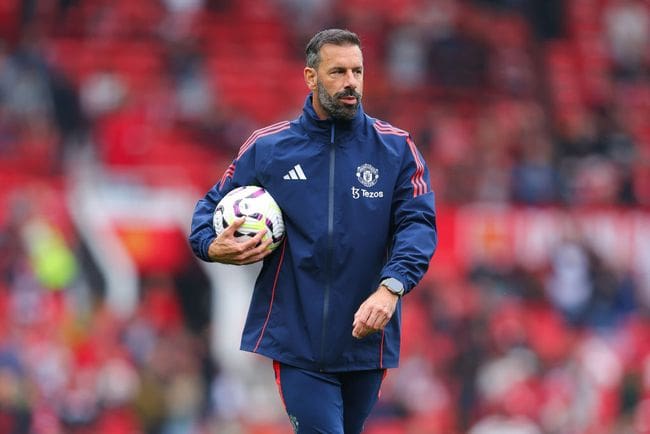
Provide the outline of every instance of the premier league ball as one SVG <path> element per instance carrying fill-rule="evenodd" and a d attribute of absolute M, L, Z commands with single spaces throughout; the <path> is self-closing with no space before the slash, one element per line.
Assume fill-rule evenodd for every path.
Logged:
<path fill-rule="evenodd" d="M 217 205 L 213 217 L 213 225 L 218 236 L 237 218 L 245 217 L 245 221 L 235 233 L 235 237 L 244 240 L 252 237 L 260 231 L 266 231 L 263 241 L 270 237 L 272 241 L 268 248 L 273 251 L 280 245 L 285 233 L 284 223 L 281 210 L 271 195 L 263 188 L 259 186 L 243 186 L 234 189 L 224 196 Z"/>

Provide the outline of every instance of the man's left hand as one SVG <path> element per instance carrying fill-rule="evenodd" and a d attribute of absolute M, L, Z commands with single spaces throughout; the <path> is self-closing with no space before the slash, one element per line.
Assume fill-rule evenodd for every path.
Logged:
<path fill-rule="evenodd" d="M 361 339 L 384 328 L 391 318 L 395 311 L 399 296 L 393 293 L 383 286 L 380 286 L 374 293 L 363 302 L 357 311 L 354 316 L 352 335 L 357 339 Z"/>

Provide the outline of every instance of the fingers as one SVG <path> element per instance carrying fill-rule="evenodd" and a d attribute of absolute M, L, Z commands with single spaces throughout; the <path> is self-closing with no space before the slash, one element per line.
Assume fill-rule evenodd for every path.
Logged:
<path fill-rule="evenodd" d="M 383 329 L 389 322 L 395 310 L 397 299 L 394 295 L 378 291 L 373 294 L 365 301 L 361 305 L 354 316 L 352 333 L 354 337 L 360 339 L 370 334 Z"/>
<path fill-rule="evenodd" d="M 387 324 L 391 317 L 391 312 L 388 307 L 386 307 L 379 305 L 363 305 L 355 315 L 354 323 L 360 323 L 370 328 L 378 330 L 383 328 Z"/>
<path fill-rule="evenodd" d="M 262 240 L 267 233 L 266 229 L 261 231 L 257 232 L 254 236 L 249 238 L 244 241 L 240 242 L 241 246 L 244 250 L 248 250 L 253 248 L 259 245 L 262 241 Z"/>
<path fill-rule="evenodd" d="M 357 312 L 354 317 L 353 325 L 353 329 L 352 333 L 355 338 L 360 339 L 378 330 L 372 324 L 371 319 L 373 314 L 371 310 L 367 308 L 367 304 L 364 302 Z"/>
<path fill-rule="evenodd" d="M 260 235 L 258 240 L 258 234 L 247 242 L 251 241 L 253 242 L 251 247 L 244 251 L 242 253 L 238 259 L 241 265 L 250 264 L 259 261 L 273 252 L 268 248 L 272 242 L 271 236 L 266 238 L 268 239 L 262 240 L 264 234 Z"/>
<path fill-rule="evenodd" d="M 260 231 L 251 237 L 243 237 L 235 238 L 235 231 L 244 224 L 246 218 L 238 218 L 215 239 L 209 249 L 209 256 L 214 261 L 228 264 L 241 265 L 250 264 L 261 260 L 271 253 L 269 246 L 272 242 L 272 238 L 269 235 L 265 240 L 266 230 Z"/>
<path fill-rule="evenodd" d="M 234 250 L 232 257 L 232 263 L 242 265 L 253 263 L 262 259 L 271 253 L 271 251 L 268 247 L 272 242 L 271 236 L 263 239 L 266 234 L 266 231 L 260 231 L 250 238 L 233 246 Z"/>
<path fill-rule="evenodd" d="M 246 220 L 246 218 L 244 217 L 240 217 L 233 220 L 233 222 L 223 231 L 222 235 L 229 236 L 234 236 L 235 232 L 243 225 Z"/>
<path fill-rule="evenodd" d="M 244 237 L 240 237 L 236 238 L 235 235 L 236 231 L 245 223 L 246 219 L 244 216 L 233 221 L 233 223 L 227 227 L 222 234 L 221 233 L 222 238 L 229 238 L 237 242 L 238 245 L 236 250 L 243 252 L 253 248 L 259 244 L 267 233 L 267 231 L 265 230 L 258 231 L 254 236 Z"/>
<path fill-rule="evenodd" d="M 371 334 L 372 333 L 378 331 L 367 327 L 360 323 L 359 323 L 353 328 L 352 335 L 357 339 L 362 339 Z"/>
<path fill-rule="evenodd" d="M 353 323 L 353 329 L 352 333 L 354 337 L 360 339 L 370 334 L 383 329 L 390 319 L 378 311 L 371 311 L 369 314 L 365 313 L 359 313 L 355 314 L 355 319 Z"/>

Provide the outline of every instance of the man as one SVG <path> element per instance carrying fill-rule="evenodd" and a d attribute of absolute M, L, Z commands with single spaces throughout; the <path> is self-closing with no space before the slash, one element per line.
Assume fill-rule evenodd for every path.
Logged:
<path fill-rule="evenodd" d="M 386 369 L 398 366 L 400 338 L 400 297 L 410 291 L 424 275 L 437 243 L 434 204 L 427 166 L 408 133 L 365 114 L 361 104 L 363 88 L 363 60 L 359 36 L 346 30 L 330 29 L 317 33 L 307 45 L 304 78 L 310 90 L 301 116 L 290 122 L 281 122 L 253 132 L 219 182 L 196 206 L 190 239 L 193 250 L 202 260 L 244 265 L 264 259 L 255 287 L 240 348 L 272 358 L 279 392 L 296 433 L 358 434 L 376 401 Z M 216 238 L 211 216 L 219 199 L 235 187 L 253 184 L 267 189 L 283 211 L 286 229 L 285 241 L 271 254 L 267 248 L 271 240 L 262 241 L 262 233 L 240 244 L 233 236 L 243 219 L 232 225 Z M 291 170 L 304 176 L 286 176 Z"/>

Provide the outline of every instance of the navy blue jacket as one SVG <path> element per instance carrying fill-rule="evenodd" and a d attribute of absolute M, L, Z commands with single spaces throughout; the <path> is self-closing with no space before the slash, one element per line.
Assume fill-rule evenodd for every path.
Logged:
<path fill-rule="evenodd" d="M 437 244 L 434 195 L 430 188 L 428 168 L 408 133 L 364 114 L 362 107 L 352 121 L 319 120 L 313 108 L 310 95 L 307 99 L 301 116 L 290 122 L 281 122 L 255 131 L 243 145 L 219 182 L 197 203 L 192 222 L 190 243 L 197 257 L 208 261 L 208 247 L 215 237 L 212 220 L 215 205 L 229 190 L 242 185 L 260 185 L 269 191 L 283 211 L 286 233 L 284 242 L 265 259 L 256 283 L 242 337 L 241 348 L 301 368 L 331 372 L 396 367 L 399 361 L 401 302 L 385 330 L 358 340 L 352 336 L 353 316 L 363 301 L 376 290 L 381 279 L 393 277 L 403 282 L 407 294 L 420 280 L 426 271 Z"/>

